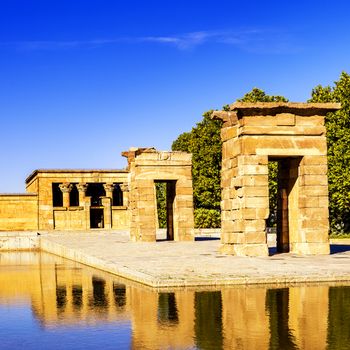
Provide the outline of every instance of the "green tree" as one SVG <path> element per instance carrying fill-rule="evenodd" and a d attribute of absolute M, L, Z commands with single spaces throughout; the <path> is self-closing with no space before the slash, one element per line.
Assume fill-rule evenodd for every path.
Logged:
<path fill-rule="evenodd" d="M 221 127 L 221 122 L 210 118 L 212 111 L 209 111 L 203 114 L 203 118 L 190 132 L 186 132 L 180 135 L 172 144 L 172 150 L 189 152 L 193 154 L 192 163 L 194 197 L 195 217 L 195 226 L 201 228 L 216 227 L 220 227 L 220 208 L 221 192 L 220 183 L 221 161 L 221 139 L 220 135 Z M 244 102 L 276 102 L 280 101 L 287 102 L 288 100 L 281 96 L 275 96 L 267 95 L 264 91 L 254 87 L 252 90 L 237 101 Z M 276 182 L 277 170 L 276 166 L 271 165 L 271 178 L 270 183 L 271 203 L 275 203 L 275 195 L 277 191 Z M 222 108 L 227 111 L 230 106 L 227 105 Z"/>
<path fill-rule="evenodd" d="M 269 174 L 269 202 L 270 216 L 268 220 L 268 226 L 275 226 L 275 217 L 270 214 L 275 214 L 277 210 L 277 186 L 278 166 L 278 162 L 268 162 Z M 268 95 L 262 90 L 257 88 L 253 88 L 250 92 L 244 95 L 243 98 L 236 100 L 239 102 L 249 102 L 253 103 L 258 102 L 288 102 L 288 99 L 282 96 L 278 95 Z"/>
<path fill-rule="evenodd" d="M 156 194 L 157 206 L 158 222 L 159 228 L 165 228 L 167 227 L 167 223 L 166 198 L 166 183 L 164 182 L 157 182 L 156 184 L 155 182 Z"/>
<path fill-rule="evenodd" d="M 172 144 L 172 150 L 192 153 L 192 168 L 194 197 L 195 217 L 195 227 L 220 227 L 220 205 L 221 195 L 220 182 L 221 160 L 221 140 L 220 136 L 221 122 L 210 118 L 212 111 L 209 111 L 203 114 L 203 120 L 194 127 L 191 132 L 186 132 L 180 135 Z"/>
<path fill-rule="evenodd" d="M 341 102 L 341 109 L 336 112 L 327 114 L 326 120 L 328 151 L 328 176 L 330 204 L 330 218 L 331 232 L 338 233 L 350 232 L 350 74 L 343 72 L 340 77 L 333 87 L 319 85 L 312 90 L 312 97 L 308 102 Z"/>
<path fill-rule="evenodd" d="M 253 88 L 251 91 L 246 94 L 240 99 L 236 100 L 239 102 L 252 102 L 250 103 L 259 102 L 289 102 L 287 101 L 289 100 L 282 96 L 278 95 L 268 95 L 262 90 L 258 88 Z"/>

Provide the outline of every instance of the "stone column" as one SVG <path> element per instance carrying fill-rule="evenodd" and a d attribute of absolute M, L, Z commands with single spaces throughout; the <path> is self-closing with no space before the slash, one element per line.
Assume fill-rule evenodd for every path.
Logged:
<path fill-rule="evenodd" d="M 113 192 L 115 185 L 111 183 L 105 183 L 107 184 L 103 184 L 104 190 L 105 188 L 106 195 L 102 200 L 102 204 L 104 208 L 104 228 L 109 229 L 113 228 L 112 227 L 112 206 Z"/>
<path fill-rule="evenodd" d="M 70 202 L 69 195 L 72 189 L 73 185 L 69 183 L 62 183 L 64 184 L 60 184 L 59 187 L 63 194 L 63 207 L 68 207 L 70 206 Z"/>
<path fill-rule="evenodd" d="M 113 191 L 115 187 L 116 186 L 112 183 L 105 183 L 107 184 L 103 184 L 104 190 L 105 188 L 106 196 L 106 197 L 111 198 L 113 198 Z"/>
<path fill-rule="evenodd" d="M 76 185 L 79 193 L 79 206 L 80 206 L 84 207 L 84 222 L 83 226 L 84 226 L 86 230 L 90 228 L 90 197 L 86 197 L 86 193 L 88 185 L 85 183 L 80 183 Z"/>
<path fill-rule="evenodd" d="M 129 187 L 128 183 L 123 183 L 119 185 L 121 190 L 123 194 L 123 206 L 128 206 L 129 204 Z"/>
<path fill-rule="evenodd" d="M 76 185 L 78 186 L 77 187 L 79 194 L 79 205 L 82 206 L 83 206 L 85 200 L 85 196 L 87 189 L 87 184 L 85 183 L 80 183 Z"/>

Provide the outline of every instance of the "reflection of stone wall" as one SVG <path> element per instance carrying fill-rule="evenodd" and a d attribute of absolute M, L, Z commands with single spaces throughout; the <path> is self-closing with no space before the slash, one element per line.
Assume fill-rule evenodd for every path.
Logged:
<path fill-rule="evenodd" d="M 225 336 L 224 341 L 224 349 L 257 349 L 261 350 L 268 349 L 270 335 L 269 324 L 269 319 L 265 309 L 266 292 L 266 288 L 253 288 L 241 287 L 243 288 L 225 289 L 222 290 L 222 303 L 223 307 L 222 316 L 223 332 Z"/>
<path fill-rule="evenodd" d="M 295 339 L 295 342 L 298 348 L 305 350 L 321 349 L 324 348 L 327 341 L 328 315 L 329 294 L 329 286 L 319 285 L 320 286 L 292 287 L 289 288 L 289 326 Z M 312 320 L 310 317 L 312 314 Z"/>
<path fill-rule="evenodd" d="M 32 308 L 34 315 L 45 328 L 63 327 L 86 324 L 97 324 L 121 321 L 130 323 L 132 328 L 132 349 L 139 349 L 186 349 L 190 348 L 213 349 L 325 349 L 328 343 L 330 348 L 347 348 L 350 338 L 349 326 L 350 316 L 350 287 L 331 287 L 324 285 L 274 288 L 247 286 L 231 288 L 222 288 L 215 291 L 172 290 L 160 292 L 135 284 L 126 283 L 111 275 L 44 253 L 31 253 L 1 253 L 0 266 L 0 302 L 9 305 L 27 301 Z"/>
<path fill-rule="evenodd" d="M 291 252 L 302 254 L 329 254 L 328 233 L 328 206 L 326 130 L 324 126 L 324 114 L 339 109 L 339 104 L 268 103 L 234 103 L 228 112 L 214 112 L 214 118 L 224 121 L 221 133 L 222 143 L 222 174 L 221 178 L 222 196 L 221 206 L 222 212 L 222 251 L 230 254 L 258 256 L 268 255 L 266 236 L 266 220 L 269 214 L 268 171 L 268 160 L 284 160 L 284 182 L 288 185 L 283 189 L 286 193 L 287 209 L 288 216 L 278 218 L 284 221 L 280 226 L 284 231 L 280 233 L 283 237 L 281 246 L 288 246 Z"/>
<path fill-rule="evenodd" d="M 130 293 L 130 303 L 132 307 L 132 318 L 133 330 L 132 349 L 185 349 L 194 347 L 194 292 L 178 291 L 171 293 L 164 293 L 158 294 L 156 291 L 146 290 L 134 287 Z"/>
<path fill-rule="evenodd" d="M 99 272 L 97 277 L 96 270 L 71 263 L 67 266 L 66 260 L 44 253 L 2 253 L 1 264 L 7 266 L 0 269 L 0 298 L 12 299 L 15 303 L 20 299 L 30 299 L 34 313 L 44 327 L 56 327 L 60 325 L 70 325 L 86 323 L 91 324 L 108 321 L 125 320 L 130 319 L 129 312 L 130 308 L 128 295 L 130 287 L 126 288 L 125 284 L 119 282 L 115 276 Z M 16 269 L 9 268 L 12 264 Z"/>

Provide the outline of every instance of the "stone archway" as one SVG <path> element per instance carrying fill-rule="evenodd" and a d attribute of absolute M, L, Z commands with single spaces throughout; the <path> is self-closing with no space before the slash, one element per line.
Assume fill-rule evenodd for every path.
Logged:
<path fill-rule="evenodd" d="M 162 182 L 167 184 L 168 189 L 167 206 L 172 206 L 167 215 L 168 227 L 168 239 L 179 241 L 190 241 L 194 239 L 193 198 L 191 160 L 192 155 L 184 152 L 170 152 L 158 151 L 153 148 L 133 148 L 128 151 L 121 154 L 128 158 L 128 166 L 130 173 L 130 188 L 129 199 L 131 214 L 130 235 L 132 240 L 137 241 L 155 241 L 156 237 L 157 221 L 156 182 Z"/>
<path fill-rule="evenodd" d="M 218 111 L 213 113 L 213 118 L 223 120 L 221 133 L 222 141 L 222 200 L 221 205 L 222 215 L 221 220 L 222 224 L 221 247 L 222 252 L 235 255 L 262 256 L 268 255 L 266 235 L 266 220 L 269 215 L 268 171 L 268 159 L 274 159 L 280 162 L 279 182 L 280 198 L 278 222 L 279 247 L 281 251 L 288 251 L 298 254 L 329 254 L 328 232 L 329 228 L 328 219 L 327 147 L 324 120 L 326 113 L 340 109 L 340 104 L 274 103 L 236 103 L 231 105 L 229 111 Z"/>

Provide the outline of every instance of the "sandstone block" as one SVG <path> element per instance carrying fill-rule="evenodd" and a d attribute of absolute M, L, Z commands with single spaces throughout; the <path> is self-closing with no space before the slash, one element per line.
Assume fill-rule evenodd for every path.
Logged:
<path fill-rule="evenodd" d="M 238 175 L 261 175 L 259 174 L 267 175 L 268 173 L 268 169 L 267 165 L 240 165 L 238 168 Z"/>
<path fill-rule="evenodd" d="M 300 175 L 323 175 L 327 174 L 328 168 L 327 170 L 327 165 L 306 165 L 300 167 Z"/>
<path fill-rule="evenodd" d="M 265 232 L 266 226 L 265 220 L 261 219 L 254 219 L 252 220 L 244 220 L 244 232 L 248 233 L 249 232 Z"/>
<path fill-rule="evenodd" d="M 242 204 L 244 208 L 259 208 L 268 209 L 269 207 L 269 203 L 268 198 L 262 197 L 247 197 L 243 199 L 243 204 Z"/>
<path fill-rule="evenodd" d="M 231 139 L 237 136 L 237 132 L 238 128 L 237 126 L 233 126 L 229 127 L 223 128 L 221 130 L 221 139 L 223 142 Z"/>
<path fill-rule="evenodd" d="M 295 140 L 295 144 L 297 148 L 302 149 L 314 149 L 320 155 L 326 155 L 327 153 L 327 149 L 326 138 L 324 137 L 309 136 L 308 138 L 304 137 L 305 138 L 296 138 Z"/>
<path fill-rule="evenodd" d="M 328 243 L 291 243 L 290 246 L 290 252 L 295 254 L 302 255 L 325 255 L 330 253 L 330 248 Z"/>
<path fill-rule="evenodd" d="M 267 239 L 266 232 L 264 231 L 255 231 L 251 232 L 247 232 L 245 235 L 245 243 L 250 244 L 265 244 L 267 243 Z"/>
<path fill-rule="evenodd" d="M 267 156 L 255 155 L 239 155 L 235 158 L 237 159 L 237 164 L 238 166 L 245 165 L 267 165 L 268 163 L 268 158 Z"/>
<path fill-rule="evenodd" d="M 311 229 L 319 231 L 320 230 L 327 230 L 328 233 L 329 223 L 329 222 L 327 218 L 318 218 L 320 219 L 306 220 L 301 220 L 301 229 Z"/>
<path fill-rule="evenodd" d="M 324 185 L 323 186 L 319 186 L 315 185 L 316 186 L 303 186 L 302 188 L 302 192 L 306 197 L 317 196 L 327 196 L 328 198 L 328 186 Z"/>
<path fill-rule="evenodd" d="M 301 164 L 305 166 L 308 165 L 327 165 L 327 156 L 325 155 L 314 155 L 316 156 L 309 155 L 305 155 L 302 160 Z"/>
<path fill-rule="evenodd" d="M 303 186 L 327 186 L 328 184 L 328 180 L 327 175 L 304 175 L 300 176 L 300 184 Z"/>
<path fill-rule="evenodd" d="M 248 175 L 240 177 L 241 185 L 242 183 L 241 187 L 244 186 L 252 187 L 263 186 L 268 186 L 268 175 Z"/>
<path fill-rule="evenodd" d="M 277 126 L 294 126 L 296 122 L 296 117 L 294 114 L 286 113 L 276 114 L 277 122 Z"/>
<path fill-rule="evenodd" d="M 241 119 L 242 125 L 243 126 L 266 126 L 273 127 L 277 125 L 277 118 L 273 116 L 246 116 Z"/>
<path fill-rule="evenodd" d="M 311 220 L 328 218 L 328 207 L 326 208 L 321 208 L 304 208 L 300 209 L 300 217 L 305 220 Z"/>
<path fill-rule="evenodd" d="M 223 244 L 220 248 L 220 252 L 224 254 L 227 254 L 241 256 L 268 256 L 268 249 L 267 244 Z"/>
<path fill-rule="evenodd" d="M 305 126 L 320 126 L 324 125 L 324 117 L 322 116 L 310 116 L 306 117 L 302 116 L 296 116 L 296 125 Z"/>

